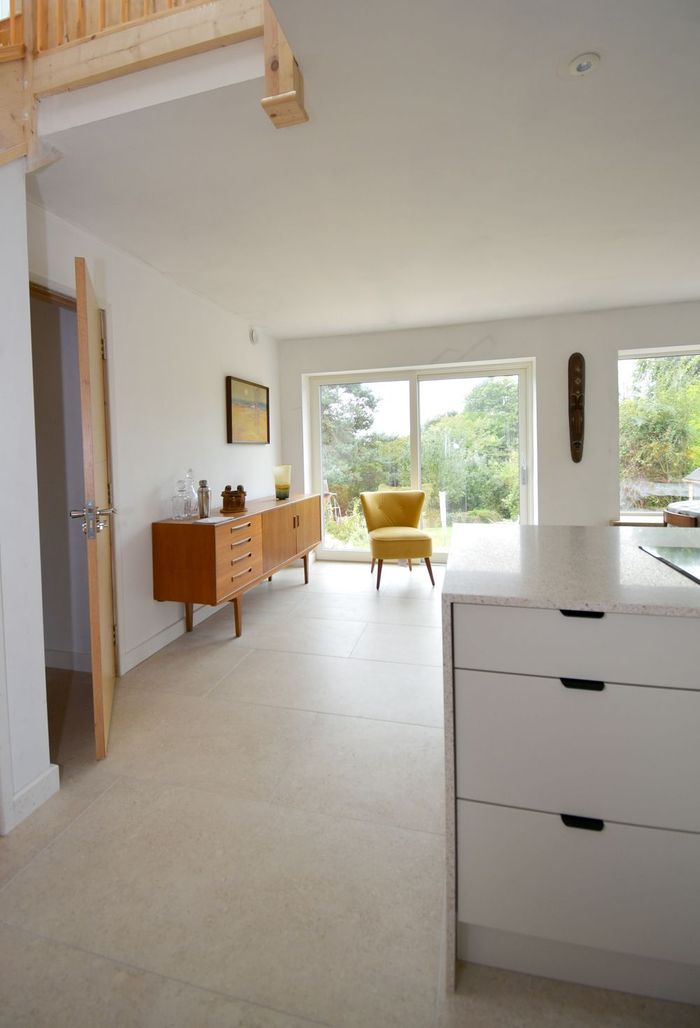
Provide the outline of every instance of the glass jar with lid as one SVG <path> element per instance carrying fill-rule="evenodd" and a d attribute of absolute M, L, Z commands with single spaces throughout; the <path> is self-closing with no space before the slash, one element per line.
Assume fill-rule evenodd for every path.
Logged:
<path fill-rule="evenodd" d="M 185 480 L 177 480 L 176 491 L 172 497 L 171 503 L 173 519 L 182 520 L 188 517 L 189 502 Z"/>

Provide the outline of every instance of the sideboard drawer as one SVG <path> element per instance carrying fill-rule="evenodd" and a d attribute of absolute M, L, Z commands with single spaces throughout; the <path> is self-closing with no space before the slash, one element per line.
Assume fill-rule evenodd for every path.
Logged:
<path fill-rule="evenodd" d="M 259 515 L 239 520 L 235 522 L 218 525 L 216 529 L 216 543 L 217 559 L 242 548 L 249 547 L 252 542 L 260 548 L 261 540 L 261 519 Z"/>
<path fill-rule="evenodd" d="M 579 678 L 700 690 L 698 622 L 696 618 L 608 613 L 601 617 L 567 616 L 558 610 L 475 604 L 453 604 L 453 642 L 455 667 L 545 676 Z"/>
<path fill-rule="evenodd" d="M 457 795 L 461 798 L 555 812 L 573 811 L 582 815 L 643 825 L 700 832 L 700 789 L 687 787 L 697 777 L 697 748 L 700 737 L 700 692 L 605 683 L 601 692 L 576 686 L 603 684 L 570 680 L 567 688 L 560 679 L 457 670 L 455 674 L 455 710 Z"/>
<path fill-rule="evenodd" d="M 486 804 L 458 801 L 458 921 L 541 938 L 690 964 L 700 963 L 700 835 L 607 823 L 601 832 L 565 826 L 559 816 Z"/>

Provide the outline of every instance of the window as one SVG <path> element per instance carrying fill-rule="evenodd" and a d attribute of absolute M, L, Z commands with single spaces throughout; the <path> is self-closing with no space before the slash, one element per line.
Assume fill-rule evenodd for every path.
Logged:
<path fill-rule="evenodd" d="M 400 373 L 311 378 L 312 409 L 319 418 L 315 428 L 315 488 L 324 495 L 324 537 L 320 555 L 366 554 L 370 548 L 359 498 L 362 491 L 392 488 L 422 488 L 426 494 L 422 525 L 433 537 L 434 553 L 439 557 L 447 552 L 453 525 L 462 522 L 530 521 L 532 499 L 526 482 L 530 441 L 530 368 L 522 365 L 431 373 L 414 370 Z"/>
<path fill-rule="evenodd" d="M 691 499 L 700 500 L 700 471 L 695 485 L 691 477 L 700 467 L 700 353 L 685 353 L 623 356 L 618 365 L 620 438 L 619 454 L 620 512 L 660 512 L 671 503 Z"/>

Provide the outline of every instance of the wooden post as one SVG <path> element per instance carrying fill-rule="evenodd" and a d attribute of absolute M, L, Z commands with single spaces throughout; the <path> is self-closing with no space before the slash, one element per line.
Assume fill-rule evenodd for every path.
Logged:
<path fill-rule="evenodd" d="M 23 41 L 20 39 L 19 28 L 19 17 L 16 11 L 16 4 L 15 0 L 10 0 L 9 7 L 9 22 L 10 44 L 12 46 L 18 45 Z"/>
<path fill-rule="evenodd" d="M 309 120 L 304 105 L 304 90 L 303 77 L 298 64 L 268 0 L 263 0 L 264 26 L 265 73 L 267 96 L 260 102 L 276 128 L 286 127 L 303 123 Z"/>
<path fill-rule="evenodd" d="M 77 0 L 76 7 L 75 38 L 77 39 L 81 39 L 85 37 L 85 0 Z"/>
<path fill-rule="evenodd" d="M 64 41 L 65 27 L 65 0 L 56 0 L 55 9 L 55 33 L 54 46 L 58 47 L 62 45 Z"/>
<path fill-rule="evenodd" d="M 48 48 L 49 29 L 48 14 L 48 0 L 37 0 L 36 7 L 36 46 L 35 48 L 37 53 L 44 51 Z"/>

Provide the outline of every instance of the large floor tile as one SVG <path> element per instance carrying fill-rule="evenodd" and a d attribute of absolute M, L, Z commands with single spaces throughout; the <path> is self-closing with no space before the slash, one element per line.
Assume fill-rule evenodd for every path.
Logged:
<path fill-rule="evenodd" d="M 296 750 L 302 747 L 315 718 L 314 714 L 304 711 L 244 704 L 212 704 L 190 697 L 131 691 L 118 694 L 115 703 L 108 761 L 112 772 L 155 782 L 184 785 L 246 798 L 265 799 L 270 797 Z"/>
<path fill-rule="evenodd" d="M 441 669 L 429 667 L 414 667 L 410 665 L 261 650 L 252 653 L 206 697 L 213 701 L 239 701 L 390 721 L 441 727 L 443 723 L 443 690 Z"/>
<path fill-rule="evenodd" d="M 311 1028 L 312 1022 L 229 998 L 53 942 L 7 926 L 0 925 L 0 1026 L 6 1028 L 165 1028 Z"/>
<path fill-rule="evenodd" d="M 442 631 L 438 628 L 417 626 L 368 624 L 351 653 L 353 657 L 417 665 L 442 667 Z"/>
<path fill-rule="evenodd" d="M 384 624 L 395 624 L 437 626 L 441 625 L 441 606 L 429 599 L 405 598 L 371 590 L 367 594 L 355 593 L 348 595 L 307 592 L 299 600 L 294 609 L 295 614 L 299 616 L 332 619 L 363 621 Z"/>
<path fill-rule="evenodd" d="M 332 621 L 279 614 L 276 618 L 256 620 L 250 619 L 244 628 L 243 638 L 247 648 L 348 657 L 365 629 L 364 622 L 350 622 Z"/>
<path fill-rule="evenodd" d="M 112 786 L 117 779 L 113 771 L 104 763 L 93 762 L 91 766 L 62 766 L 60 773 L 60 790 L 8 835 L 0 839 L 0 884 L 6 881 L 26 864 Z"/>
<path fill-rule="evenodd" d="M 275 794 L 275 802 L 344 817 L 356 817 L 417 830 L 440 833 L 444 830 L 444 736 L 439 729 L 319 714 L 303 748 L 296 752 Z"/>
<path fill-rule="evenodd" d="M 122 780 L 0 892 L 0 921 L 137 967 L 275 1009 L 340 1026 L 427 1028 L 435 1013 L 438 942 L 443 885 L 443 841 L 439 836 L 338 819 L 197 791 Z"/>
<path fill-rule="evenodd" d="M 558 1028 L 699 1028 L 700 1008 L 565 983 L 486 967 L 471 965 L 462 969 L 456 995 L 440 996 L 438 1028 Z"/>
<path fill-rule="evenodd" d="M 119 688 L 146 690 L 189 696 L 201 696 L 210 690 L 248 654 L 250 648 L 247 640 L 235 638 L 231 633 L 225 638 L 213 638 L 199 626 L 191 633 L 187 633 L 129 672 L 119 680 Z"/>

